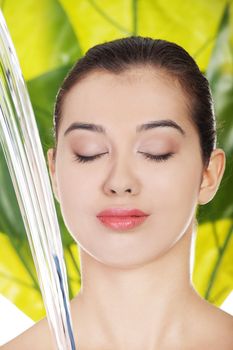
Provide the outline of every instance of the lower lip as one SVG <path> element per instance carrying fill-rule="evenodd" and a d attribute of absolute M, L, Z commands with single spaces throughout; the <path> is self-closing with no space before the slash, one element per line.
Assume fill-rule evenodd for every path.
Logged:
<path fill-rule="evenodd" d="M 148 216 L 140 216 L 136 217 L 130 216 L 120 216 L 101 216 L 97 217 L 104 225 L 113 229 L 120 230 L 125 230 L 133 228 L 141 224 L 145 221 Z"/>

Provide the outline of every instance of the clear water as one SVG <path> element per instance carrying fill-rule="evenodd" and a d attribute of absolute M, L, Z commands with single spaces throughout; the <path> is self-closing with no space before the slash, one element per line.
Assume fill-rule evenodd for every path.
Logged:
<path fill-rule="evenodd" d="M 47 168 L 33 111 L 27 90 L 13 44 L 9 34 L 5 20 L 0 9 L 0 139 L 15 190 L 36 268 L 45 307 L 49 324 L 56 348 L 63 350 L 70 349 L 74 350 L 75 346 L 73 334 L 68 293 L 68 286 L 59 227 Z"/>

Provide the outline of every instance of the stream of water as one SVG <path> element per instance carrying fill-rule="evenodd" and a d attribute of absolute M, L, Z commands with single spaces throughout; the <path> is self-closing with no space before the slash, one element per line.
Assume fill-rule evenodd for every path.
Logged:
<path fill-rule="evenodd" d="M 75 350 L 75 346 L 70 313 L 70 307 L 68 293 L 68 286 L 59 226 L 47 168 L 33 111 L 28 92 L 22 74 L 18 60 L 3 14 L 0 9 L 0 139 L 20 208 L 36 269 L 49 324 L 56 348 L 60 350 Z"/>

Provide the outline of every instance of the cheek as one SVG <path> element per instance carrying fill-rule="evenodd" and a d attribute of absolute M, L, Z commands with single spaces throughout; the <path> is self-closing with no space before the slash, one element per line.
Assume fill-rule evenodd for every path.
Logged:
<path fill-rule="evenodd" d="M 142 251 L 144 250 L 145 257 L 151 251 L 151 256 L 159 255 L 169 250 L 177 241 L 181 239 L 190 227 L 193 218 L 195 214 L 198 196 L 201 172 L 201 168 L 197 163 L 195 166 L 190 164 L 184 167 L 183 163 L 175 163 L 166 167 L 155 172 L 153 177 L 151 176 L 144 179 L 148 186 L 146 191 L 149 195 L 148 201 L 153 211 L 151 218 L 151 223 L 149 228 L 148 241 L 146 245 L 142 237 L 141 245 Z"/>
<path fill-rule="evenodd" d="M 93 175 L 93 171 L 89 170 L 88 164 L 82 164 L 75 160 L 74 155 L 71 155 L 69 151 L 62 153 L 61 151 L 59 156 L 56 168 L 57 179 L 59 194 L 60 202 L 66 205 L 74 203 L 82 203 L 85 199 L 89 197 L 90 188 L 92 181 L 95 181 L 95 177 Z"/>
<path fill-rule="evenodd" d="M 192 163 L 190 162 L 184 162 L 183 160 L 179 162 L 170 163 L 169 167 L 165 168 L 156 174 L 151 182 L 153 189 L 149 185 L 153 203 L 154 203 L 154 207 L 158 214 L 163 218 L 160 222 L 165 226 L 178 225 L 181 231 L 183 226 L 185 226 L 189 222 L 195 211 L 198 200 L 199 189 L 201 176 L 201 162 L 197 161 Z"/>
<path fill-rule="evenodd" d="M 57 179 L 59 196 L 60 202 L 60 206 L 63 218 L 66 225 L 70 232 L 74 232 L 77 228 L 77 222 L 79 223 L 81 228 L 81 222 L 84 216 L 91 214 L 90 205 L 95 201 L 93 189 L 94 191 L 97 187 L 96 179 L 93 175 L 87 178 L 87 171 L 78 171 L 76 166 L 74 164 L 65 166 L 64 163 L 62 165 L 57 167 Z"/>

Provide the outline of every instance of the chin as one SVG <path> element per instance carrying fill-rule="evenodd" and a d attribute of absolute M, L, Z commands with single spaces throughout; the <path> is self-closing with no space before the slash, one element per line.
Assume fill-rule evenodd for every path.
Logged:
<path fill-rule="evenodd" d="M 152 251 L 154 252 L 151 254 L 147 253 L 143 255 L 142 253 L 140 254 L 135 255 L 135 252 L 132 252 L 132 254 L 123 255 L 121 254 L 112 254 L 108 256 L 105 254 L 100 257 L 101 254 L 95 254 L 91 253 L 86 250 L 87 255 L 88 254 L 94 259 L 100 263 L 107 266 L 111 268 L 126 270 L 138 268 L 148 264 L 152 263 L 166 254 L 175 243 L 174 244 L 157 252 Z"/>

